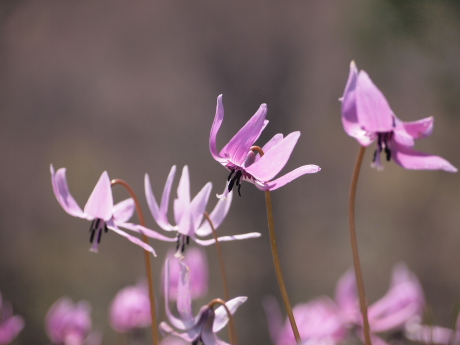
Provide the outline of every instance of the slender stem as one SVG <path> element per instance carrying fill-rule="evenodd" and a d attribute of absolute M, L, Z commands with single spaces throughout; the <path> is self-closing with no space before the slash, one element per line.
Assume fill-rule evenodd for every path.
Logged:
<path fill-rule="evenodd" d="M 225 300 L 228 301 L 230 300 L 229 293 L 228 284 L 225 267 L 224 264 L 223 256 L 219 241 L 218 240 L 216 231 L 214 226 L 207 212 L 203 212 L 206 219 L 210 225 L 215 242 L 218 254 L 221 269 L 222 277 L 224 292 Z M 230 318 L 229 331 L 229 339 L 232 339 L 232 335 L 236 338 L 236 328 L 232 318 L 231 320 Z"/>
<path fill-rule="evenodd" d="M 226 304 L 225 305 L 225 301 L 219 298 L 217 299 L 215 299 L 208 303 L 207 307 L 212 308 L 215 304 L 219 304 L 223 306 L 226 311 L 229 318 L 229 324 L 231 325 L 233 324 L 234 326 L 234 322 L 233 317 Z M 233 335 L 230 339 L 232 345 L 238 345 L 238 343 L 236 333 L 233 333 Z"/>
<path fill-rule="evenodd" d="M 363 328 L 366 345 L 371 345 L 370 330 L 367 312 L 367 301 L 366 301 L 364 285 L 359 256 L 355 225 L 355 201 L 357 185 L 361 166 L 366 147 L 361 145 L 356 161 L 351 183 L 349 202 L 349 221 L 350 237 L 353 257 L 355 276 L 358 289 L 360 307 L 363 318 Z"/>
<path fill-rule="evenodd" d="M 144 249 L 144 254 L 146 273 L 148 281 L 149 289 L 150 309 L 151 313 L 152 325 L 152 340 L 154 345 L 158 345 L 158 331 L 157 329 L 155 297 L 154 290 L 153 277 L 151 273 L 151 268 L 150 253 Z M 126 189 L 134 201 L 140 224 L 141 226 L 146 226 L 145 219 L 138 199 L 131 187 L 123 180 L 119 179 L 115 179 L 110 182 L 112 186 L 119 184 L 126 188 Z M 146 235 L 142 233 L 142 239 L 144 243 L 148 244 L 148 239 Z"/>

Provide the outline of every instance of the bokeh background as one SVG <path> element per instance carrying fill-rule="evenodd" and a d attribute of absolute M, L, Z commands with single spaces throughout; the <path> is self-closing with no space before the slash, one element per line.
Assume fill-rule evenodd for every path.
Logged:
<path fill-rule="evenodd" d="M 347 205 L 349 184 L 359 144 L 342 131 L 339 97 L 343 94 L 351 59 L 367 72 L 385 95 L 401 120 L 414 120 L 433 115 L 436 120 L 433 136 L 416 144 L 417 149 L 445 157 L 458 167 L 460 163 L 460 5 L 458 1 L 393 0 L 293 1 L 287 2 L 263 1 L 52 1 L 4 0 L 0 1 L 0 227 L 0 292 L 26 320 L 26 326 L 14 344 L 47 344 L 43 318 L 53 302 L 65 294 L 75 300 L 85 299 L 93 305 L 93 327 L 104 332 L 104 344 L 114 344 L 115 334 L 108 326 L 107 309 L 117 290 L 136 281 L 144 272 L 142 250 L 113 233 L 103 236 L 99 254 L 89 253 L 88 222 L 67 215 L 58 204 L 51 189 L 49 166 L 66 167 L 71 191 L 82 207 L 103 170 L 108 170 L 110 177 L 128 181 L 141 198 L 147 214 L 148 210 L 143 193 L 143 174 L 150 173 L 154 194 L 160 194 L 171 165 L 189 165 L 193 196 L 207 181 L 213 181 L 213 195 L 222 191 L 228 173 L 209 155 L 208 140 L 218 94 L 224 94 L 225 119 L 217 141 L 221 148 L 261 105 L 267 102 L 269 124 L 258 143 L 262 145 L 275 134 L 299 130 L 303 133 L 283 173 L 304 164 L 318 164 L 322 172 L 302 177 L 272 194 L 280 254 L 291 301 L 294 305 L 324 294 L 332 296 L 337 280 L 352 264 L 348 235 Z M 404 262 L 421 279 L 434 323 L 449 326 L 454 304 L 459 300 L 460 190 L 459 175 L 438 171 L 407 171 L 390 161 L 381 173 L 370 168 L 373 147 L 367 151 L 357 195 L 357 227 L 364 276 L 370 303 L 382 296 L 388 287 L 393 264 Z M 219 232 L 229 234 L 258 231 L 264 234 L 260 239 L 223 243 L 232 296 L 247 295 L 249 301 L 238 310 L 236 321 L 241 344 L 271 344 L 261 300 L 267 294 L 279 295 L 270 252 L 263 193 L 245 182 Z M 223 297 L 215 247 L 207 247 L 211 276 L 209 298 Z M 159 255 L 154 261 L 157 282 L 168 244 L 151 241 Z M 114 190 L 116 201 L 128 196 L 119 186 Z M 148 226 L 157 229 L 152 217 L 148 214 Z M 207 211 L 211 211 L 217 199 L 211 198 Z"/>

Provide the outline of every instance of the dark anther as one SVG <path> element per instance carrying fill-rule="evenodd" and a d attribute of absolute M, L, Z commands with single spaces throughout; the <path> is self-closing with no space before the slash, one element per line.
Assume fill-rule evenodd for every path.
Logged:
<path fill-rule="evenodd" d="M 181 251 L 181 253 L 183 253 L 185 249 L 185 242 L 182 242 Z"/>
<path fill-rule="evenodd" d="M 176 242 L 176 251 L 178 251 L 180 243 L 179 241 L 179 237 Z"/>
<path fill-rule="evenodd" d="M 235 171 L 235 169 L 231 170 L 231 171 L 228 177 L 227 181 L 231 181 L 230 180 Z"/>
<path fill-rule="evenodd" d="M 94 227 L 95 221 L 94 219 L 91 223 L 90 227 L 89 232 L 94 231 L 92 230 L 96 227 Z"/>
<path fill-rule="evenodd" d="M 376 160 L 377 155 L 378 151 L 377 149 L 374 151 L 373 158 L 372 162 L 374 163 Z"/>
<path fill-rule="evenodd" d="M 378 133 L 378 142 L 377 140 L 378 151 L 381 152 L 382 148 L 382 134 L 380 133 Z"/>
<path fill-rule="evenodd" d="M 231 192 L 236 181 L 236 185 L 238 185 L 240 184 L 240 180 L 242 176 L 242 171 L 240 170 L 238 170 L 234 177 L 230 180 L 228 187 L 228 191 Z"/>
<path fill-rule="evenodd" d="M 240 193 L 241 185 L 242 184 L 239 184 L 238 189 L 238 193 L 241 198 L 241 191 Z"/>
<path fill-rule="evenodd" d="M 90 243 L 93 243 L 95 232 L 95 230 L 91 228 L 90 231 L 91 232 L 90 239 Z"/>
<path fill-rule="evenodd" d="M 186 236 L 186 244 L 189 245 L 190 241 L 190 237 L 188 236 Z"/>
<path fill-rule="evenodd" d="M 386 160 L 389 161 L 390 161 L 391 157 L 391 152 L 389 148 L 387 147 L 385 147 Z"/>
<path fill-rule="evenodd" d="M 97 243 L 99 244 L 101 239 L 102 232 L 100 229 L 98 233 Z"/>
<path fill-rule="evenodd" d="M 101 219 L 99 218 L 97 218 L 95 224 L 95 228 L 94 226 L 95 229 L 99 228 L 99 226 Z"/>

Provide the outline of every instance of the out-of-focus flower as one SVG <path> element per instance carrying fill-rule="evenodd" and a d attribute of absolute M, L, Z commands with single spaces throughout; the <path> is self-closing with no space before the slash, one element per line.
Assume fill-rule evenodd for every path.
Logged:
<path fill-rule="evenodd" d="M 117 332 L 122 333 L 132 332 L 136 329 L 147 327 L 151 325 L 151 314 L 148 287 L 145 281 L 140 281 L 137 285 L 125 287 L 117 293 L 110 306 L 109 313 L 109 319 L 111 327 Z"/>
<path fill-rule="evenodd" d="M 174 201 L 174 216 L 176 225 L 171 225 L 167 218 L 169 198 L 173 181 L 177 167 L 173 166 L 168 176 L 163 193 L 160 208 L 158 205 L 152 191 L 149 177 L 146 173 L 145 180 L 145 191 L 148 204 L 154 219 L 161 228 L 167 231 L 177 231 L 177 235 L 176 239 L 168 239 L 168 241 L 177 241 L 177 248 L 178 254 L 182 253 L 190 238 L 200 245 L 206 246 L 215 243 L 214 238 L 206 240 L 199 239 L 197 236 L 203 237 L 212 234 L 212 230 L 208 222 L 203 220 L 204 214 L 212 187 L 212 183 L 208 182 L 194 198 L 190 202 L 190 183 L 188 167 L 184 166 L 177 191 L 178 197 Z M 219 200 L 214 209 L 209 216 L 213 224 L 215 229 L 221 224 L 227 214 L 230 207 L 232 198 L 230 194 L 227 200 Z M 261 233 L 246 233 L 248 234 L 218 237 L 219 242 L 235 240 L 239 240 L 259 237 Z M 146 228 L 139 227 L 142 231 Z"/>
<path fill-rule="evenodd" d="M 16 337 L 20 331 L 24 328 L 24 320 L 21 316 L 13 315 L 13 310 L 9 302 L 3 300 L 0 292 L 0 344 L 8 344 L 12 342 Z"/>
<path fill-rule="evenodd" d="M 229 192 L 231 192 L 234 186 L 238 186 L 238 191 L 240 195 L 241 181 L 247 181 L 255 184 L 257 188 L 265 191 L 278 189 L 288 183 L 302 175 L 309 173 L 315 173 L 320 171 L 320 167 L 313 165 L 306 165 L 298 168 L 274 180 L 273 179 L 282 169 L 286 164 L 295 146 L 300 135 L 300 132 L 294 132 L 283 138 L 283 134 L 276 134 L 262 149 L 264 153 L 262 157 L 252 150 L 251 148 L 260 135 L 262 131 L 269 122 L 265 119 L 267 111 L 267 104 L 262 104 L 258 110 L 252 117 L 238 132 L 219 153 L 216 147 L 216 138 L 224 117 L 224 109 L 222 101 L 222 94 L 217 99 L 216 113 L 210 134 L 210 139 L 209 143 L 210 151 L 214 159 L 220 163 L 231 172 L 228 178 L 228 182 L 226 189 L 222 195 L 218 195 L 219 198 L 226 198 Z"/>
<path fill-rule="evenodd" d="M 216 334 L 228 323 L 229 319 L 225 309 L 221 306 L 214 310 L 212 306 L 206 305 L 201 308 L 197 316 L 193 317 L 191 307 L 190 274 L 190 270 L 185 264 L 181 262 L 181 276 L 179 280 L 178 288 L 177 309 L 180 315 L 180 318 L 175 317 L 171 312 L 169 308 L 169 263 L 167 260 L 165 274 L 165 297 L 166 313 L 169 320 L 172 325 L 183 332 L 177 332 L 165 322 L 160 323 L 160 328 L 163 332 L 175 335 L 195 345 L 201 342 L 205 345 L 225 345 L 227 343 L 218 338 Z M 239 306 L 247 300 L 247 297 L 237 297 L 225 303 L 232 315 L 234 314 Z"/>
<path fill-rule="evenodd" d="M 83 211 L 78 205 L 70 193 L 66 178 L 66 168 L 60 168 L 55 172 L 51 164 L 51 177 L 54 193 L 58 201 L 65 211 L 70 215 L 92 221 L 90 229 L 90 241 L 92 244 L 90 251 L 97 252 L 102 233 L 111 230 L 124 237 L 155 255 L 153 248 L 138 238 L 130 235 L 118 228 L 120 227 L 137 232 L 141 232 L 150 237 L 163 240 L 168 238 L 150 229 L 144 229 L 140 230 L 137 225 L 127 222 L 132 217 L 135 207 L 133 199 L 129 198 L 119 203 L 114 206 L 110 181 L 108 174 L 105 171 L 101 176 L 86 204 Z"/>
<path fill-rule="evenodd" d="M 177 289 L 181 273 L 180 260 L 186 264 L 190 269 L 190 276 L 191 298 L 194 299 L 204 297 L 208 290 L 208 265 L 205 251 L 198 247 L 192 247 L 187 250 L 187 255 L 180 259 L 175 256 L 175 251 L 171 248 L 167 254 L 166 259 L 169 263 L 170 269 L 169 280 L 169 295 L 170 299 L 175 300 L 177 299 L 178 289 Z M 162 280 L 164 283 L 166 266 L 166 260 L 162 271 Z"/>
<path fill-rule="evenodd" d="M 189 345 L 189 342 L 185 342 L 185 341 L 178 337 L 173 336 L 169 336 L 160 341 L 160 345 Z"/>
<path fill-rule="evenodd" d="M 377 148 L 375 152 L 372 166 L 380 170 L 382 166 L 380 160 L 380 153 L 384 151 L 388 162 L 391 158 L 399 165 L 407 169 L 424 170 L 436 170 L 440 169 L 450 172 L 457 172 L 456 168 L 446 160 L 440 157 L 413 150 L 414 140 L 429 136 L 432 132 L 434 118 L 430 117 L 412 122 L 403 122 L 396 117 L 384 96 L 371 80 L 366 72 L 361 70 L 359 74 L 355 62 L 351 61 L 349 76 L 342 100 L 342 123 L 347 134 L 357 139 L 362 146 L 367 146 L 377 139 Z"/>
<path fill-rule="evenodd" d="M 103 341 L 99 333 L 91 333 L 92 323 L 90 314 L 91 312 L 91 307 L 87 301 L 81 301 L 75 304 L 67 297 L 63 297 L 54 303 L 49 310 L 46 316 L 46 330 L 49 337 L 54 344 L 65 345 L 98 345 Z"/>

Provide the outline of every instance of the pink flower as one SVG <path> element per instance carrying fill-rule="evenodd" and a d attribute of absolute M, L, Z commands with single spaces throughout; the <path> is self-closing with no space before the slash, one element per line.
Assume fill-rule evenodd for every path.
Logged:
<path fill-rule="evenodd" d="M 252 117 L 238 132 L 220 152 L 217 151 L 216 144 L 216 138 L 224 117 L 224 109 L 222 101 L 222 94 L 217 99 L 216 113 L 210 134 L 209 148 L 213 158 L 224 166 L 231 172 L 228 178 L 228 183 L 226 189 L 222 195 L 218 195 L 218 197 L 226 198 L 235 185 L 238 186 L 238 192 L 240 195 L 241 181 L 247 181 L 253 183 L 258 188 L 265 191 L 270 190 L 275 190 L 281 187 L 302 175 L 309 173 L 315 173 L 320 171 L 320 167 L 313 165 L 306 165 L 298 168 L 274 180 L 273 179 L 282 169 L 286 164 L 300 136 L 300 132 L 294 132 L 283 138 L 283 134 L 276 134 L 262 149 L 264 153 L 263 158 L 253 152 L 251 148 L 259 137 L 262 131 L 269 122 L 265 119 L 267 111 L 267 104 L 262 104 L 259 109 Z"/>
<path fill-rule="evenodd" d="M 436 170 L 440 169 L 450 172 L 457 172 L 456 168 L 446 160 L 440 157 L 413 150 L 414 140 L 429 136 L 432 132 L 434 119 L 430 117 L 412 122 L 403 122 L 396 117 L 383 94 L 373 83 L 365 71 L 358 72 L 356 65 L 352 60 L 349 76 L 342 100 L 342 123 L 347 134 L 355 138 L 363 146 L 368 146 L 377 139 L 377 148 L 375 152 L 372 166 L 380 170 L 382 166 L 380 160 L 380 155 L 383 150 L 388 162 L 391 158 L 399 165 L 406 169 L 425 170 Z"/>
<path fill-rule="evenodd" d="M 153 248 L 138 238 L 130 235 L 118 228 L 121 227 L 138 232 L 142 232 L 146 235 L 153 238 L 162 239 L 166 237 L 152 230 L 146 229 L 141 230 L 135 225 L 127 222 L 132 216 L 135 208 L 134 201 L 130 198 L 123 201 L 115 205 L 113 203 L 112 191 L 109 176 L 105 171 L 100 178 L 88 200 L 83 211 L 78 205 L 70 193 L 66 178 L 66 168 L 58 169 L 56 173 L 52 165 L 50 166 L 52 184 L 55 195 L 58 201 L 65 211 L 70 215 L 92 221 L 90 229 L 90 241 L 92 244 L 91 251 L 97 252 L 102 233 L 111 230 L 124 237 L 155 255 Z"/>
<path fill-rule="evenodd" d="M 11 305 L 7 302 L 2 299 L 1 292 L 0 294 L 0 344 L 9 344 L 15 339 L 18 334 L 24 327 L 24 320 L 21 316 L 13 315 L 13 311 Z"/>
<path fill-rule="evenodd" d="M 117 332 L 122 333 L 127 333 L 139 328 L 144 328 L 151 325 L 151 314 L 148 287 L 144 281 L 140 281 L 136 286 L 129 286 L 119 291 L 111 303 L 109 311 L 109 319 L 111 327 Z"/>
<path fill-rule="evenodd" d="M 180 260 L 190 268 L 190 276 L 191 298 L 194 299 L 203 297 L 207 294 L 208 288 L 208 265 L 205 251 L 198 247 L 192 247 L 187 250 L 187 255 L 180 259 L 175 256 L 175 251 L 171 248 L 167 254 L 166 259 L 169 263 L 170 267 L 170 271 L 169 278 L 170 280 L 168 285 L 170 290 L 169 293 L 170 299 L 177 300 L 178 290 L 177 289 L 181 273 Z M 164 283 L 166 266 L 166 260 L 162 271 L 162 280 Z M 166 282 L 162 285 L 165 286 Z"/>
<path fill-rule="evenodd" d="M 49 337 L 54 344 L 71 345 L 99 345 L 102 341 L 101 336 L 96 333 L 91 333 L 92 323 L 90 314 L 91 310 L 91 306 L 85 301 L 81 301 L 75 304 L 67 297 L 63 297 L 54 303 L 49 310 L 46 316 L 46 329 Z"/>

